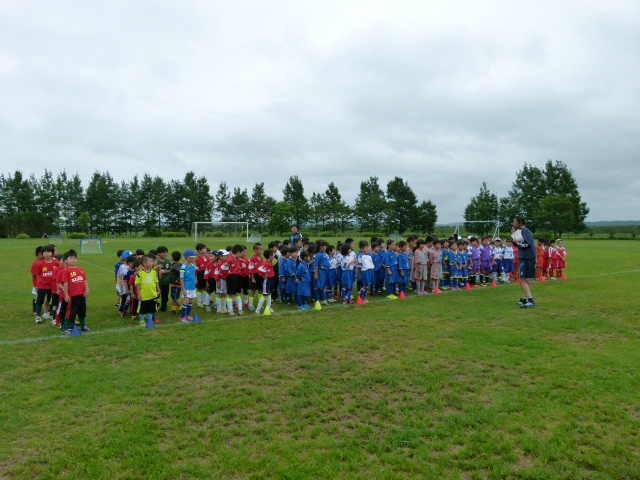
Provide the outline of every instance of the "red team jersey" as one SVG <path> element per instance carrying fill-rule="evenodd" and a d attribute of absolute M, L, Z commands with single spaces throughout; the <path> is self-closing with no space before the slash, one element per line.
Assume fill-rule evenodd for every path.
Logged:
<path fill-rule="evenodd" d="M 233 254 L 229 254 L 227 261 L 227 265 L 228 275 L 239 275 L 241 270 L 241 268 L 238 260 Z M 225 278 L 227 277 L 222 277 Z"/>
<path fill-rule="evenodd" d="M 259 255 L 253 255 L 249 263 L 249 274 L 252 275 L 256 274 L 258 269 L 261 265 L 263 261 L 261 256 Z"/>
<path fill-rule="evenodd" d="M 196 259 L 195 263 L 196 267 L 196 271 L 199 272 L 208 270 L 208 267 L 210 263 L 210 260 L 208 256 L 204 257 L 203 257 L 199 255 Z"/>
<path fill-rule="evenodd" d="M 32 262 L 31 273 L 32 277 L 33 287 L 37 287 L 38 268 L 39 266 L 40 260 L 34 260 L 33 264 Z"/>
<path fill-rule="evenodd" d="M 257 270 L 257 273 L 262 276 L 266 278 L 273 278 L 275 275 L 274 267 L 273 263 L 269 260 L 265 260 L 260 263 L 260 265 Z"/>
<path fill-rule="evenodd" d="M 245 257 L 240 257 L 242 258 L 238 258 L 239 267 L 240 269 L 239 274 L 243 277 L 248 277 L 250 274 L 250 260 Z"/>
<path fill-rule="evenodd" d="M 62 269 L 64 270 L 60 278 L 63 283 L 68 283 L 68 292 L 70 297 L 72 298 L 79 295 L 84 295 L 86 292 L 86 285 L 87 277 L 85 272 L 82 268 L 76 267 Z"/>
<path fill-rule="evenodd" d="M 61 265 L 56 271 L 55 275 L 56 288 L 55 286 L 56 291 L 60 297 L 60 301 L 65 301 L 63 285 L 64 281 L 64 275 L 67 268 Z"/>
<path fill-rule="evenodd" d="M 51 262 L 47 262 L 43 260 L 38 263 L 37 271 L 38 279 L 37 277 L 36 287 L 39 289 L 54 289 L 55 285 L 55 271 L 59 268 L 59 263 L 57 259 L 55 259 Z"/>

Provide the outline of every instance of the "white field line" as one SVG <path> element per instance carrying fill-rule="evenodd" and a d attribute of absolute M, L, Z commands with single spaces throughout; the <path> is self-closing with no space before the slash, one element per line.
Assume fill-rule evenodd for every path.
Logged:
<path fill-rule="evenodd" d="M 4 346 L 33 343 L 51 340 L 60 340 L 69 338 L 59 332 L 57 335 L 51 335 L 13 340 L 0 340 L 0 346 Z M 141 327 L 130 326 L 100 330 L 94 330 L 90 333 L 84 335 L 96 335 L 116 333 L 130 333 L 143 330 Z M 231 317 L 228 315 L 216 315 L 216 318 L 210 319 L 202 319 L 201 323 L 216 323 L 224 321 L 231 321 L 243 318 L 257 318 L 258 316 L 252 313 L 247 312 L 242 316 Z M 582 279 L 595 278 L 605 276 L 619 275 L 640 272 L 640 269 L 626 271 L 610 272 L 592 275 L 571 277 L 568 279 Z M 306 313 L 295 310 L 290 310 L 274 314 L 271 316 L 298 315 L 303 315 Z M 159 324 L 154 328 L 173 328 L 183 326 L 182 321 L 177 323 Z M 329 306 L 324 306 L 323 309 L 330 308 L 342 307 L 341 303 L 337 302 Z M 411 295 L 406 299 L 409 300 L 426 296 Z M 517 286 L 517 282 L 511 282 L 510 284 L 500 286 Z M 484 289 L 473 291 L 484 291 Z M 432 294 L 425 297 L 432 297 Z"/>
<path fill-rule="evenodd" d="M 114 274 L 114 279 L 115 277 L 115 269 L 113 270 L 111 270 L 101 266 L 93 264 L 89 262 L 82 260 L 79 259 L 78 261 L 107 272 Z"/>

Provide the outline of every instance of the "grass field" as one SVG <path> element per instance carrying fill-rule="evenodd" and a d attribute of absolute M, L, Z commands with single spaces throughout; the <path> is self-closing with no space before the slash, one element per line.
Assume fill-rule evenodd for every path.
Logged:
<path fill-rule="evenodd" d="M 285 478 L 290 479 L 395 478 L 640 478 L 640 317 L 636 292 L 640 261 L 635 241 L 567 241 L 569 280 L 533 285 L 538 308 L 522 310 L 515 305 L 522 291 L 515 285 L 392 301 L 378 298 L 363 307 L 334 306 L 302 313 L 275 304 L 276 314 L 270 318 L 251 315 L 233 318 L 204 313 L 201 325 L 184 325 L 165 314 L 165 324 L 149 331 L 117 316 L 112 271 L 117 248 L 154 248 L 160 243 L 183 250 L 194 246 L 184 239 L 107 240 L 104 255 L 80 256 L 92 286 L 87 324 L 95 331 L 80 338 L 63 337 L 49 324 L 35 325 L 30 312 L 30 266 L 37 240 L 0 240 L 0 247 L 11 260 L 4 265 L 7 282 L 0 304 L 0 478 L 155 479 L 194 478 Z M 218 239 L 212 248 L 225 248 L 230 239 Z"/>

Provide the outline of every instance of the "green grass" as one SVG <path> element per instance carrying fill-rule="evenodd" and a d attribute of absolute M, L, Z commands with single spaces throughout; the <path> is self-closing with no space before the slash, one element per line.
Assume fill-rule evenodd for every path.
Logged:
<path fill-rule="evenodd" d="M 36 240 L 0 241 L 1 250 L 16 255 L 5 274 L 16 281 L 7 285 L 0 306 L 0 478 L 421 478 L 640 478 L 640 336 L 636 286 L 640 264 L 634 242 L 568 241 L 569 281 L 533 285 L 539 308 L 522 310 L 515 304 L 521 293 L 516 285 L 393 301 L 377 300 L 362 307 L 333 307 L 301 314 L 277 304 L 275 316 L 231 318 L 204 313 L 202 325 L 181 325 L 167 315 L 165 324 L 152 330 L 141 329 L 116 315 L 112 270 L 115 254 L 82 256 L 92 286 L 88 324 L 96 331 L 78 338 L 64 338 L 49 325 L 36 325 L 31 317 L 28 270 Z M 183 239 L 108 240 L 104 249 L 156 247 L 159 242 L 181 250 L 193 246 Z M 215 239 L 214 249 L 228 245 L 229 239 Z"/>

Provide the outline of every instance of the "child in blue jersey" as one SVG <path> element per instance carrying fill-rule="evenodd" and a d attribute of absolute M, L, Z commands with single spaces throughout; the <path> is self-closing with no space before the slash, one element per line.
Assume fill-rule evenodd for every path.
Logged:
<path fill-rule="evenodd" d="M 342 271 L 342 278 L 341 282 L 342 290 L 342 298 L 343 306 L 353 302 L 353 289 L 355 278 L 355 268 L 357 260 L 351 247 L 347 242 L 341 246 L 342 263 L 341 267 Z"/>
<path fill-rule="evenodd" d="M 367 297 L 374 280 L 374 261 L 371 255 L 371 248 L 367 242 L 363 241 L 361 244 L 361 251 L 357 258 L 357 266 L 358 276 L 361 282 L 361 287 L 359 290 L 359 295 L 365 304 L 370 302 Z"/>
<path fill-rule="evenodd" d="M 299 260 L 295 275 L 295 281 L 297 285 L 297 292 L 296 292 L 298 307 L 299 310 L 308 310 L 312 307 L 307 303 L 311 293 L 311 276 L 309 268 L 309 253 L 303 250 L 299 255 Z"/>
<path fill-rule="evenodd" d="M 400 293 L 404 293 L 406 297 L 407 290 L 407 286 L 410 282 L 411 271 L 411 267 L 408 254 L 409 248 L 408 242 L 403 241 L 398 242 L 398 251 L 397 255 L 398 263 L 397 267 L 398 269 L 397 283 Z"/>
<path fill-rule="evenodd" d="M 450 290 L 450 281 L 449 274 L 450 276 L 449 267 L 449 259 L 448 255 L 450 250 L 450 243 L 452 242 L 448 239 L 443 240 L 442 255 L 442 273 L 441 290 Z"/>
<path fill-rule="evenodd" d="M 387 253 L 386 244 L 383 238 L 378 238 L 377 242 L 379 245 L 377 253 L 378 258 L 378 262 L 380 266 L 379 270 L 377 270 L 375 279 L 376 285 L 376 291 L 380 293 L 385 289 L 386 263 Z"/>
<path fill-rule="evenodd" d="M 470 255 L 468 249 L 469 245 L 467 241 L 462 240 L 457 242 L 458 246 L 459 258 L 459 268 L 461 288 L 465 288 L 469 278 Z"/>
<path fill-rule="evenodd" d="M 180 269 L 180 279 L 184 302 L 182 307 L 181 316 L 181 322 L 187 322 L 193 319 L 192 314 L 192 304 L 197 295 L 197 268 L 195 264 L 198 253 L 193 250 L 188 250 L 184 252 L 185 262 Z"/>
<path fill-rule="evenodd" d="M 395 241 L 389 239 L 387 245 L 388 245 L 388 249 L 386 253 L 386 260 L 385 264 L 386 268 L 385 281 L 386 284 L 387 298 L 391 299 L 395 299 L 399 298 L 395 294 L 396 284 L 398 276 L 398 268 L 397 245 Z"/>
<path fill-rule="evenodd" d="M 374 265 L 372 283 L 371 288 L 371 292 L 373 296 L 377 296 L 379 291 L 378 277 L 381 269 L 380 259 L 378 254 L 380 249 L 377 239 L 371 243 L 370 252 L 371 257 Z"/>
<path fill-rule="evenodd" d="M 329 271 L 328 283 L 325 289 L 327 301 L 331 303 L 335 302 L 334 295 L 334 290 L 336 286 L 337 278 L 337 267 L 338 263 L 336 257 L 336 251 L 334 245 L 329 245 L 326 250 L 327 256 L 328 254 L 330 264 Z"/>
<path fill-rule="evenodd" d="M 298 249 L 295 247 L 289 247 L 289 258 L 287 259 L 286 266 L 285 270 L 287 278 L 286 287 L 286 299 L 290 305 L 294 305 L 293 298 L 295 294 L 296 296 L 297 290 L 296 275 L 298 259 Z"/>
<path fill-rule="evenodd" d="M 283 245 L 280 249 L 280 257 L 278 267 L 278 283 L 280 295 L 280 301 L 284 304 L 287 300 L 286 285 L 287 287 L 287 263 L 290 256 L 289 247 Z"/>
<path fill-rule="evenodd" d="M 450 246 L 449 257 L 450 280 L 451 284 L 451 290 L 454 291 L 460 290 L 460 283 L 461 273 L 459 270 L 460 259 L 457 242 L 452 242 Z"/>

